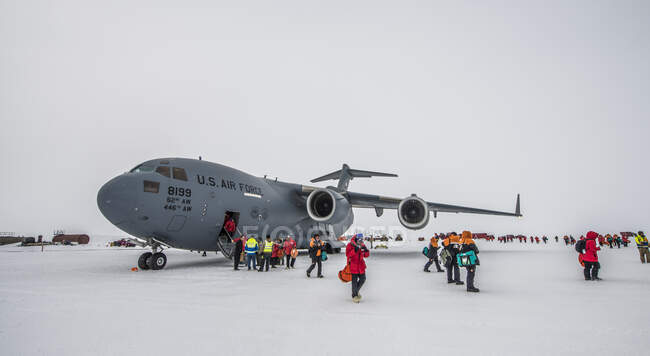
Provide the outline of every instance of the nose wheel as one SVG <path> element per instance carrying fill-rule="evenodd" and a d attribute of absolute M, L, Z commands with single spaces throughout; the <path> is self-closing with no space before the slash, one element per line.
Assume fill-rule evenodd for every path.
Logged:
<path fill-rule="evenodd" d="M 138 267 L 142 270 L 158 270 L 162 269 L 166 266 L 167 259 L 165 254 L 160 252 L 154 253 L 150 252 L 146 252 L 141 255 L 138 260 Z"/>

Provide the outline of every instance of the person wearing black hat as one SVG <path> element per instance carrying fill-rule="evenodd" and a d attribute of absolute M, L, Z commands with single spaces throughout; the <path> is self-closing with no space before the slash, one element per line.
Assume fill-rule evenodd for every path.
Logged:
<path fill-rule="evenodd" d="M 323 278 L 322 271 L 322 250 L 324 246 L 323 242 L 320 239 L 319 234 L 315 233 L 310 242 L 309 254 L 311 258 L 312 263 L 306 272 L 308 279 L 311 273 L 317 264 L 318 266 L 318 273 L 317 278 Z"/>

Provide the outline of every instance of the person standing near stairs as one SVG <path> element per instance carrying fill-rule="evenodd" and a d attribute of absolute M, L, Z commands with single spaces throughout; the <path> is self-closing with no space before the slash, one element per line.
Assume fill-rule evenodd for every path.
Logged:
<path fill-rule="evenodd" d="M 229 238 L 232 240 L 236 229 L 236 225 L 234 220 L 232 217 L 228 217 L 228 218 L 225 224 L 224 225 L 224 229 L 227 233 Z"/>
<path fill-rule="evenodd" d="M 270 265 L 274 244 L 274 243 L 271 239 L 271 235 L 267 235 L 264 244 L 262 251 L 263 251 L 262 264 L 260 265 L 259 272 L 263 272 L 264 268 L 267 273 L 269 270 Z"/>
<path fill-rule="evenodd" d="M 239 270 L 239 266 L 241 255 L 243 248 L 243 241 L 241 237 L 239 237 L 234 240 L 234 244 L 232 256 L 233 261 L 234 265 L 234 270 Z"/>
<path fill-rule="evenodd" d="M 251 270 L 251 261 L 252 263 L 252 268 L 256 270 L 256 254 L 259 249 L 259 245 L 254 237 L 249 237 L 246 242 L 245 248 L 246 256 L 246 261 L 248 268 L 248 270 Z"/>

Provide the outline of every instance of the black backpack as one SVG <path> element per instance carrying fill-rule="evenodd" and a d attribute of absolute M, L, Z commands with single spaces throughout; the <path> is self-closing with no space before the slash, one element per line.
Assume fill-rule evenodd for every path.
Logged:
<path fill-rule="evenodd" d="M 586 240 L 578 240 L 576 244 L 575 245 L 575 249 L 578 253 L 582 253 L 586 248 Z"/>

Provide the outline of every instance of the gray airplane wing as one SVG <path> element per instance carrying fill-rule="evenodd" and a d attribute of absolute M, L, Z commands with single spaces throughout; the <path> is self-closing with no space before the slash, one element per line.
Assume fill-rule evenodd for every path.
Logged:
<path fill-rule="evenodd" d="M 360 193 L 350 192 L 349 191 L 345 193 L 353 207 L 358 208 L 392 209 L 397 209 L 402 199 Z M 427 202 L 430 210 L 436 214 L 437 212 L 454 213 L 466 213 L 492 215 L 509 216 L 519 217 L 523 215 L 520 212 L 520 197 L 518 193 L 517 198 L 515 212 L 507 212 L 483 209 L 445 204 L 431 202 Z"/>

